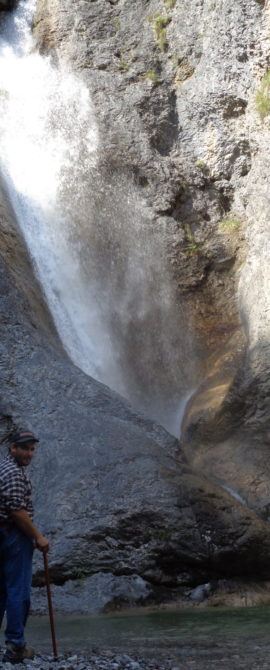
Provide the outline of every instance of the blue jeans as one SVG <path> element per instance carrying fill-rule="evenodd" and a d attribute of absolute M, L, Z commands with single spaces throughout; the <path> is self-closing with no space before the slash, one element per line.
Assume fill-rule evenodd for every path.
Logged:
<path fill-rule="evenodd" d="M 32 566 L 33 544 L 32 539 L 27 536 L 16 526 L 9 527 L 0 527 L 0 625 L 1 627 L 4 614 L 6 612 L 7 625 L 5 632 L 6 641 L 12 642 L 20 647 L 25 644 L 24 633 L 24 629 L 29 612 L 32 577 Z"/>

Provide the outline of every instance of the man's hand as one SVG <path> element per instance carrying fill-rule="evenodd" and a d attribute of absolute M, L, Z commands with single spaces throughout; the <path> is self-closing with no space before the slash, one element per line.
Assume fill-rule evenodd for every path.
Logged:
<path fill-rule="evenodd" d="M 40 550 L 41 552 L 46 553 L 49 551 L 49 542 L 47 538 L 42 535 L 39 536 L 39 537 L 35 539 L 35 544 L 36 548 Z"/>
<path fill-rule="evenodd" d="M 33 523 L 27 511 L 23 509 L 22 510 L 10 511 L 10 517 L 15 523 L 27 536 L 32 537 L 35 542 L 35 546 L 44 553 L 47 553 L 49 550 L 49 543 L 48 539 L 43 536 L 38 529 Z"/>

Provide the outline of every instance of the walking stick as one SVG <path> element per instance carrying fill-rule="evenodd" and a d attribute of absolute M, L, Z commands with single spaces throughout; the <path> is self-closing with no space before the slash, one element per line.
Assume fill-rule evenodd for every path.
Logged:
<path fill-rule="evenodd" d="M 54 619 L 52 603 L 51 594 L 49 575 L 47 553 L 43 552 L 44 564 L 45 579 L 47 592 L 49 615 L 51 631 L 52 645 L 54 657 L 56 660 L 58 656 L 57 651 L 55 631 L 54 623 Z"/>

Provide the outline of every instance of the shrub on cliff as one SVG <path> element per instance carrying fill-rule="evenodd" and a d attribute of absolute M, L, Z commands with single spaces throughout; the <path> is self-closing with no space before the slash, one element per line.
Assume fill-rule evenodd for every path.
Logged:
<path fill-rule="evenodd" d="M 257 92 L 255 99 L 258 113 L 263 120 L 270 112 L 270 70 L 268 70 L 264 76 L 262 80 L 260 88 Z"/>

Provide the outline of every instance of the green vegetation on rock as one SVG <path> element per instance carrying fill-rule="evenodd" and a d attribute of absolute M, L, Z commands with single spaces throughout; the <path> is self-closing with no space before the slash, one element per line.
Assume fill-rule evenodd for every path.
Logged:
<path fill-rule="evenodd" d="M 117 30 L 120 30 L 121 26 L 121 23 L 119 19 L 114 19 L 115 26 Z"/>
<path fill-rule="evenodd" d="M 257 92 L 255 99 L 257 110 L 259 115 L 262 120 L 270 113 L 270 70 L 268 70 L 262 79 L 260 88 Z"/>
<path fill-rule="evenodd" d="M 122 70 L 128 71 L 129 67 L 128 63 L 124 60 L 120 60 L 119 64 L 119 68 Z"/>
<path fill-rule="evenodd" d="M 187 256 L 191 256 L 195 253 L 199 253 L 202 249 L 202 244 L 196 241 L 195 237 L 191 229 L 189 224 L 184 224 L 185 239 L 184 254 Z"/>
<path fill-rule="evenodd" d="M 154 21 L 154 29 L 156 38 L 158 45 L 161 50 L 162 51 L 166 51 L 168 46 L 168 43 L 166 35 L 166 29 L 167 25 L 171 22 L 171 17 L 157 17 Z"/>
<path fill-rule="evenodd" d="M 222 232 L 226 232 L 231 233 L 236 232 L 240 226 L 241 222 L 240 218 L 236 217 L 237 216 L 234 216 L 223 219 L 219 224 L 219 230 Z"/>
<path fill-rule="evenodd" d="M 202 245 L 199 243 L 194 242 L 186 245 L 184 251 L 185 255 L 189 257 L 195 254 L 195 253 L 199 253 L 202 249 Z"/>
<path fill-rule="evenodd" d="M 176 0 L 164 0 L 165 3 L 168 8 L 170 9 L 174 8 L 175 4 L 176 4 Z"/>
<path fill-rule="evenodd" d="M 160 84 L 160 80 L 157 73 L 154 71 L 148 71 L 140 78 L 144 79 L 148 79 L 150 80 L 156 85 Z"/>

